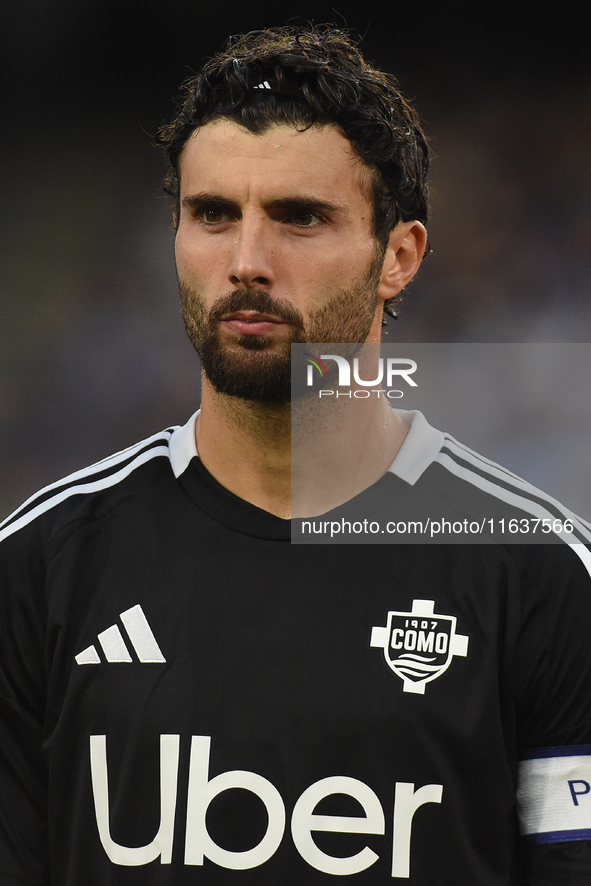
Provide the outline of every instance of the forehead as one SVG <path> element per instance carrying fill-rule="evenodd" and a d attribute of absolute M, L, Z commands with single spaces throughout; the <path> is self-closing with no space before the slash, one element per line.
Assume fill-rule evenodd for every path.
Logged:
<path fill-rule="evenodd" d="M 318 192 L 318 196 L 369 202 L 371 191 L 371 171 L 338 127 L 332 125 L 314 126 L 302 131 L 286 124 L 273 125 L 263 133 L 255 134 L 231 120 L 221 119 L 207 124 L 192 133 L 183 150 L 180 162 L 180 180 L 182 194 L 211 189 L 223 183 L 237 185 L 241 182 L 244 187 L 255 185 L 284 189 L 292 193 L 300 191 L 307 193 Z"/>

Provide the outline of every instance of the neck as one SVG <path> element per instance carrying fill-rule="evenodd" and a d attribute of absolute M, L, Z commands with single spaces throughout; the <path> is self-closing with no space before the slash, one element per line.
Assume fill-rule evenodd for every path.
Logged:
<path fill-rule="evenodd" d="M 200 459 L 211 474 L 224 486 L 243 499 L 286 520 L 291 516 L 291 412 L 289 403 L 264 403 L 244 400 L 216 392 L 204 377 L 201 412 L 196 426 L 196 443 Z"/>
<path fill-rule="evenodd" d="M 377 481 L 387 470 L 404 441 L 408 428 L 383 398 L 375 398 L 368 410 L 368 401 L 341 401 L 328 408 L 325 401 L 307 400 L 295 405 L 292 446 L 292 410 L 290 404 L 271 404 L 243 400 L 216 392 L 204 378 L 201 410 L 196 429 L 197 450 L 204 466 L 225 487 L 243 499 L 281 518 L 319 515 L 347 501 Z"/>

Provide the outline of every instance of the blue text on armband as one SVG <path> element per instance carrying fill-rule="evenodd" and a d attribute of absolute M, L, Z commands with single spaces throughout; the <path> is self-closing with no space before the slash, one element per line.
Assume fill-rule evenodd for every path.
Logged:
<path fill-rule="evenodd" d="M 521 833 L 526 841 L 539 844 L 591 839 L 591 745 L 574 745 L 535 749 L 526 752 L 519 763 L 518 774 L 517 801 L 518 815 Z"/>

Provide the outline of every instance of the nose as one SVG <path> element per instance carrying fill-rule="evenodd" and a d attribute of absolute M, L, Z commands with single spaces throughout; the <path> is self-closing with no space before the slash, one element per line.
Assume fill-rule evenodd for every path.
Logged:
<path fill-rule="evenodd" d="M 274 274 L 272 266 L 272 251 L 269 241 L 270 233 L 267 229 L 264 219 L 259 219 L 243 217 L 241 221 L 239 235 L 235 244 L 230 265 L 228 271 L 228 278 L 232 285 L 253 288 L 271 289 L 274 283 Z"/>

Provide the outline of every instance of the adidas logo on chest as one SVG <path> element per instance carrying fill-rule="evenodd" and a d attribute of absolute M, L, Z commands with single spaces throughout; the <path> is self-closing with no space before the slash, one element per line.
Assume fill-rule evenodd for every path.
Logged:
<path fill-rule="evenodd" d="M 78 665 L 93 665 L 100 664 L 105 660 L 110 663 L 131 663 L 135 661 L 142 663 L 165 663 L 166 661 L 141 606 L 137 604 L 119 615 L 125 633 L 125 637 L 117 622 L 98 634 L 98 647 L 93 644 L 89 646 L 76 655 L 75 659 Z M 132 650 L 135 654 L 135 659 L 132 654 Z"/>

